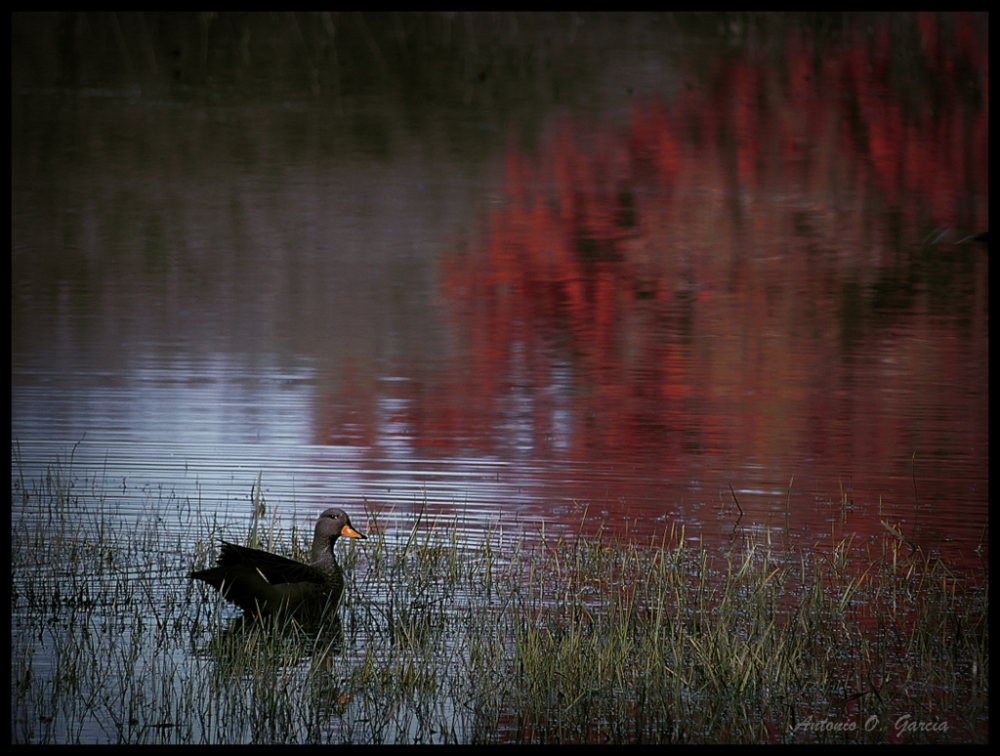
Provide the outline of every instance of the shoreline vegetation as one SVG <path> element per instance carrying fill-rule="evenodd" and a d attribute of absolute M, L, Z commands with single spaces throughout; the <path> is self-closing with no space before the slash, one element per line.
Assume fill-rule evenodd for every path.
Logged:
<path fill-rule="evenodd" d="M 848 539 L 826 548 L 775 548 L 767 531 L 739 537 L 725 553 L 710 550 L 675 527 L 656 540 L 638 544 L 610 536 L 526 538 L 497 526 L 470 538 L 460 516 L 419 520 L 401 535 L 384 513 L 349 512 L 369 540 L 336 546 L 349 586 L 338 615 L 317 626 L 243 621 L 213 593 L 187 579 L 187 571 L 208 565 L 223 529 L 186 500 L 151 501 L 141 518 L 109 510 L 96 483 L 71 485 L 56 471 L 29 482 L 15 468 L 12 489 L 12 743 L 448 743 L 789 743 L 988 742 L 989 706 L 988 564 L 979 574 L 959 575 L 890 532 L 863 552 Z M 281 529 L 264 499 L 254 494 L 249 542 L 296 559 L 307 560 L 310 529 Z"/>

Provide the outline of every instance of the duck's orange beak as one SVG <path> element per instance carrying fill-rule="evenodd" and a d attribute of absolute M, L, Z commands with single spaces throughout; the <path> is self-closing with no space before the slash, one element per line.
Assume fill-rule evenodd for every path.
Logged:
<path fill-rule="evenodd" d="M 366 536 L 353 528 L 350 524 L 345 524 L 341 531 L 341 535 L 352 538 L 357 538 L 366 539 Z"/>

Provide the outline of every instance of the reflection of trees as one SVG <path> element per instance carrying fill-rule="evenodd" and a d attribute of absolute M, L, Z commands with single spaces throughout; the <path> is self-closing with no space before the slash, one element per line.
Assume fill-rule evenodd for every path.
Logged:
<path fill-rule="evenodd" d="M 901 410 L 881 390 L 895 384 L 903 397 L 919 386 L 888 366 L 912 359 L 879 336 L 878 327 L 918 328 L 929 274 L 908 255 L 925 224 L 968 224 L 961 214 L 942 214 L 963 175 L 986 193 L 985 161 L 971 163 L 965 155 L 986 153 L 986 110 L 971 112 L 955 100 L 935 118 L 913 119 L 907 107 L 912 78 L 899 87 L 886 37 L 876 36 L 881 54 L 862 40 L 846 39 L 841 50 L 823 48 L 823 69 L 816 72 L 817 42 L 793 37 L 783 59 L 723 59 L 700 85 L 668 104 L 637 100 L 627 129 L 564 118 L 554 125 L 531 157 L 513 148 L 507 155 L 503 201 L 483 218 L 480 236 L 444 260 L 443 283 L 459 345 L 448 376 L 423 384 L 413 410 L 435 426 L 431 436 L 461 439 L 490 448 L 530 443 L 533 453 L 579 454 L 588 459 L 611 449 L 665 452 L 740 449 L 763 456 L 809 453 L 883 458 L 909 444 L 887 420 Z M 970 270 L 950 296 L 963 299 L 977 289 Z M 975 44 L 968 39 L 956 56 L 976 60 Z M 877 345 L 883 357 L 870 363 L 864 356 Z M 942 75 L 954 65 L 938 56 Z M 968 359 L 943 367 L 959 371 Z"/>

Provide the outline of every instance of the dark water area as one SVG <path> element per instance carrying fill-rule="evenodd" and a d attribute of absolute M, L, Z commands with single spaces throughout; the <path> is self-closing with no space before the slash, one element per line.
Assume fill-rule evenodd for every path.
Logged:
<path fill-rule="evenodd" d="M 526 533 L 599 529 L 643 540 L 679 527 L 690 537 L 725 544 L 735 530 L 772 530 L 805 549 L 851 537 L 863 546 L 895 526 L 920 548 L 960 568 L 988 561 L 988 245 L 988 25 L 983 14 L 907 14 L 876 16 L 603 16 L 278 14 L 130 15 L 14 15 L 12 41 L 12 469 L 15 485 L 56 465 L 126 511 L 164 500 L 192 501 L 240 527 L 259 474 L 269 503 L 302 524 L 333 503 L 359 513 L 366 506 L 406 522 L 420 512 L 463 513 L 474 523 L 512 522 Z"/>

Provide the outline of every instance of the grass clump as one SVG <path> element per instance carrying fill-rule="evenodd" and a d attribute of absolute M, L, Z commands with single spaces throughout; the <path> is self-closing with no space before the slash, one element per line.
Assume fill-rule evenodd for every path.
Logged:
<path fill-rule="evenodd" d="M 303 627 L 291 619 L 272 623 L 244 622 L 213 593 L 194 586 L 185 574 L 210 560 L 218 530 L 181 499 L 145 503 L 142 517 L 114 511 L 86 485 L 80 493 L 54 474 L 27 493 L 23 481 L 16 487 L 12 537 L 12 739 L 16 742 L 220 743 L 224 742 L 491 743 L 967 742 L 988 740 L 988 573 L 960 577 L 889 535 L 865 551 L 845 541 L 828 550 L 774 549 L 763 535 L 748 535 L 723 552 L 690 541 L 681 530 L 644 543 L 596 534 L 532 538 L 494 526 L 471 536 L 462 517 L 427 519 L 369 512 L 366 543 L 337 548 L 350 583 L 340 614 L 318 627 Z M 293 550 L 307 546 L 309 534 L 284 531 L 272 519 L 267 540 Z"/>

